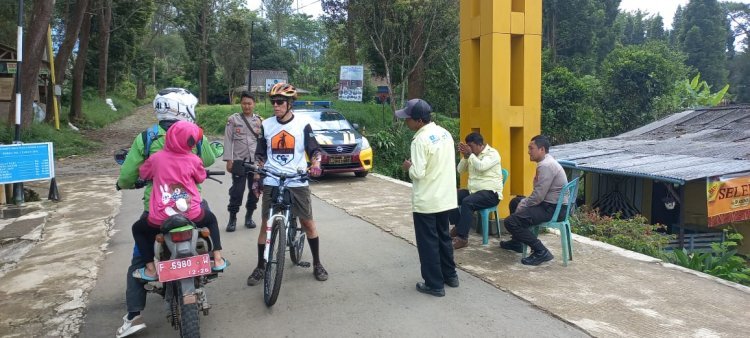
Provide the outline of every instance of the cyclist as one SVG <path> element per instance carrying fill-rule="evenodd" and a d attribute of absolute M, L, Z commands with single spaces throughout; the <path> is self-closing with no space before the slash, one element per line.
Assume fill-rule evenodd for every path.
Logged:
<path fill-rule="evenodd" d="M 147 157 L 163 148 L 166 131 L 177 121 L 188 121 L 194 123 L 196 119 L 195 108 L 199 100 L 188 90 L 181 88 L 165 88 L 158 93 L 153 102 L 154 111 L 158 123 L 135 137 L 125 160 L 121 168 L 118 180 L 116 184 L 117 189 L 135 189 L 137 180 L 139 176 L 139 168 L 145 161 Z M 128 313 L 123 317 L 124 324 L 117 330 L 116 337 L 125 337 L 145 329 L 145 323 L 139 312 L 145 308 L 147 292 L 143 287 L 143 281 L 132 277 L 133 272 L 145 266 L 147 262 L 141 255 L 137 246 L 134 246 L 132 260 L 127 272 L 126 304 Z M 201 143 L 199 154 L 205 167 L 209 167 L 214 163 L 216 156 L 207 138 L 204 136 Z M 152 187 L 149 182 L 144 189 L 144 211 L 134 226 L 138 223 L 146 224 L 149 210 L 150 195 Z"/>
<path fill-rule="evenodd" d="M 301 116 L 295 115 L 292 110 L 292 105 L 297 96 L 296 88 L 290 84 L 278 83 L 270 89 L 269 95 L 273 108 L 275 118 L 265 119 L 262 124 L 262 131 L 256 151 L 255 157 L 257 164 L 275 172 L 295 174 L 299 168 L 307 167 L 306 153 L 312 163 L 310 174 L 314 177 L 320 176 L 322 172 L 320 165 L 321 157 L 321 149 L 313 134 L 308 120 Z M 319 237 L 312 214 L 311 195 L 307 182 L 289 182 L 289 189 L 292 200 L 292 214 L 298 217 L 305 231 L 313 258 L 313 274 L 317 280 L 324 281 L 328 279 L 328 273 L 320 262 L 319 253 Z M 259 231 L 258 242 L 258 264 L 247 280 L 248 286 L 257 285 L 264 277 L 265 267 L 264 254 L 266 238 L 266 231 Z M 273 189 L 278 187 L 278 183 L 274 178 L 266 177 L 263 182 L 264 188 L 262 203 L 262 224 L 267 225 Z"/>

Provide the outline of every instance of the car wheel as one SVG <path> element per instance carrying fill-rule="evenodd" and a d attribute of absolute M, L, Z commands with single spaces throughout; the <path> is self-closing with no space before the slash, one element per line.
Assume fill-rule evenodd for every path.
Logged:
<path fill-rule="evenodd" d="M 355 176 L 358 177 L 365 177 L 367 176 L 369 172 L 367 171 L 357 171 L 359 172 L 354 172 Z"/>

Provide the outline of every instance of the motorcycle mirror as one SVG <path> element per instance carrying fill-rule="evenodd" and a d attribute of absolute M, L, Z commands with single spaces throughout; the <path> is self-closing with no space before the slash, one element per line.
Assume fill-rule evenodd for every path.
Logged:
<path fill-rule="evenodd" d="M 224 153 L 224 147 L 222 143 L 218 141 L 214 141 L 210 143 L 212 147 L 216 156 L 218 157 L 223 155 Z"/>
<path fill-rule="evenodd" d="M 128 153 L 129 149 L 121 149 L 114 152 L 114 158 L 115 162 L 119 165 L 121 165 L 123 164 Z"/>

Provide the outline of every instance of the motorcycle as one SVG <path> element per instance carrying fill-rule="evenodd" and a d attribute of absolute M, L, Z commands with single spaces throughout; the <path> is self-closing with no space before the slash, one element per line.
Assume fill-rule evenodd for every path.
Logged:
<path fill-rule="evenodd" d="M 181 337 L 200 337 L 200 323 L 198 314 L 208 315 L 211 307 L 207 300 L 207 296 L 204 287 L 210 282 L 218 278 L 219 272 L 212 271 L 210 253 L 213 249 L 209 228 L 197 228 L 193 222 L 181 214 L 175 214 L 166 219 L 154 241 L 155 263 L 158 274 L 158 281 L 148 282 L 143 285 L 148 292 L 158 294 L 164 298 L 167 308 L 167 319 L 174 329 L 179 331 Z M 128 149 L 122 149 L 115 152 L 115 159 L 118 164 L 122 164 L 127 155 Z M 224 175 L 225 171 L 214 171 L 206 170 L 207 178 L 222 183 L 211 175 Z M 138 178 L 135 185 L 138 188 L 144 187 L 148 182 Z M 213 148 L 222 150 L 221 143 L 215 142 L 219 144 Z"/>

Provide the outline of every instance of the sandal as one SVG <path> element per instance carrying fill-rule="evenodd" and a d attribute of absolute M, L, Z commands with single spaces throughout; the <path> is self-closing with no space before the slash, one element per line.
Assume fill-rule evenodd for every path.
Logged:
<path fill-rule="evenodd" d="M 147 268 L 143 267 L 133 271 L 132 276 L 132 277 L 146 281 L 154 281 L 158 280 L 158 276 L 150 276 L 146 274 L 146 269 Z"/>
<path fill-rule="evenodd" d="M 230 264 L 229 260 L 225 258 L 223 258 L 224 264 L 223 264 L 219 266 L 213 266 L 212 269 L 213 272 L 221 272 L 229 266 Z"/>

